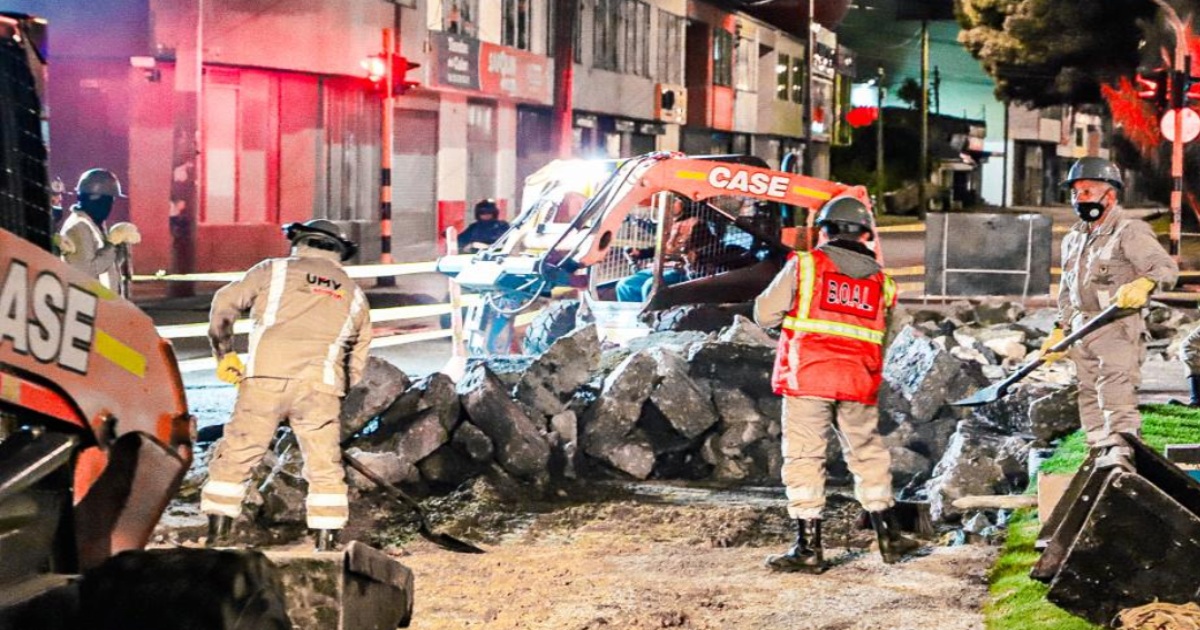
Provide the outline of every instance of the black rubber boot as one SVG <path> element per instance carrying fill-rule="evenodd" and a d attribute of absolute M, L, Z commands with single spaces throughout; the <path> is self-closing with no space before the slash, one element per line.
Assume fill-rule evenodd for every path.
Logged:
<path fill-rule="evenodd" d="M 230 544 L 232 529 L 234 523 L 234 519 L 228 516 L 212 514 L 208 514 L 208 527 L 205 546 L 210 547 L 226 546 Z"/>
<path fill-rule="evenodd" d="M 884 562 L 888 564 L 895 563 L 920 548 L 920 543 L 903 535 L 896 521 L 892 507 L 882 511 L 869 513 L 870 519 L 877 536 L 880 552 Z"/>
<path fill-rule="evenodd" d="M 1200 408 L 1200 375 L 1189 375 L 1188 379 L 1190 391 L 1190 401 L 1184 401 L 1173 398 L 1168 401 L 1169 404 L 1189 407 L 1194 408 Z"/>
<path fill-rule="evenodd" d="M 315 546 L 315 550 L 321 552 L 335 551 L 338 547 L 338 543 L 337 539 L 339 530 L 329 529 L 319 529 L 314 530 Z"/>
<path fill-rule="evenodd" d="M 821 519 L 796 519 L 797 537 L 794 545 L 787 553 L 769 556 L 766 561 L 766 566 L 775 571 L 784 572 L 797 572 L 822 573 L 826 568 L 823 558 L 823 553 L 821 541 Z"/>

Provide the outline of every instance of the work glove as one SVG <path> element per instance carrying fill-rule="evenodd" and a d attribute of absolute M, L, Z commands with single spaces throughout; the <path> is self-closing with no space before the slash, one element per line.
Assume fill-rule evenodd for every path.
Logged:
<path fill-rule="evenodd" d="M 76 251 L 75 243 L 70 239 L 57 234 L 53 236 L 53 243 L 59 252 L 63 255 L 73 255 Z"/>
<path fill-rule="evenodd" d="M 229 352 L 221 357 L 217 367 L 217 377 L 222 381 L 232 384 L 237 384 L 243 379 L 245 371 L 245 366 L 236 352 Z"/>
<path fill-rule="evenodd" d="M 1048 352 L 1052 347 L 1064 340 L 1065 336 L 1064 331 L 1059 327 L 1055 327 L 1049 334 L 1043 343 L 1040 349 L 1041 357 L 1045 364 L 1051 364 L 1061 359 L 1067 354 L 1066 351 L 1056 352 Z"/>
<path fill-rule="evenodd" d="M 1114 304 L 1120 308 L 1131 309 L 1139 309 L 1147 304 L 1150 292 L 1155 288 L 1156 283 L 1148 278 L 1143 277 L 1134 280 L 1119 287 L 1114 297 Z"/>
<path fill-rule="evenodd" d="M 134 224 L 127 222 L 118 222 L 111 226 L 108 231 L 108 241 L 114 245 L 119 245 L 124 244 L 135 245 L 141 242 L 141 237 L 138 228 Z"/>

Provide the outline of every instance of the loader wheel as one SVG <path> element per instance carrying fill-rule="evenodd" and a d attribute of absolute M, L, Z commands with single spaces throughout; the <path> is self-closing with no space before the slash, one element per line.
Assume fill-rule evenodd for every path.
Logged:
<path fill-rule="evenodd" d="M 95 630 L 144 630 L 170 628 L 180 630 L 228 630 L 251 628 L 267 630 L 290 630 L 292 625 L 287 613 L 285 595 L 279 571 L 261 552 L 206 549 L 162 549 L 123 552 L 85 574 L 80 586 L 80 626 Z"/>
<path fill-rule="evenodd" d="M 526 330 L 522 344 L 523 353 L 527 355 L 539 355 L 543 353 L 558 339 L 573 332 L 577 326 L 577 316 L 580 306 L 579 300 L 560 300 L 549 304 L 535 317 Z"/>
<path fill-rule="evenodd" d="M 736 315 L 752 317 L 752 303 L 719 305 L 715 304 L 698 304 L 677 306 L 653 313 L 651 321 L 647 322 L 655 332 L 682 331 L 717 332 L 732 324 Z"/>

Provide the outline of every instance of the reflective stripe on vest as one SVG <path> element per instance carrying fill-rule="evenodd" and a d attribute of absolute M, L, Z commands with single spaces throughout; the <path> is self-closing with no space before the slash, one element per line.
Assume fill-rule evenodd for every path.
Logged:
<path fill-rule="evenodd" d="M 800 303 L 795 316 L 786 316 L 783 322 L 783 327 L 797 332 L 825 334 L 843 337 L 880 345 L 884 342 L 884 332 L 866 327 L 814 318 L 809 317 L 811 309 L 812 298 L 815 292 L 815 265 L 811 254 L 801 253 L 798 262 L 800 279 L 798 285 Z M 895 295 L 895 285 L 893 280 L 885 274 L 884 281 L 882 307 L 886 308 L 891 305 Z"/>

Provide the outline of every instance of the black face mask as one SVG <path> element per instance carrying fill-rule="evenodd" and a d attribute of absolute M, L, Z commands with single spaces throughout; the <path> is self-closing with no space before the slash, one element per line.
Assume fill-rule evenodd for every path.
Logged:
<path fill-rule="evenodd" d="M 1093 222 L 1099 219 L 1105 211 L 1105 207 L 1101 202 L 1093 201 L 1078 201 L 1073 203 L 1073 207 L 1076 214 L 1080 219 L 1086 222 Z"/>

